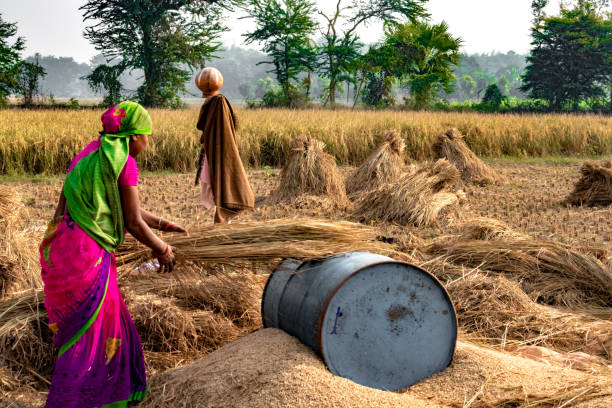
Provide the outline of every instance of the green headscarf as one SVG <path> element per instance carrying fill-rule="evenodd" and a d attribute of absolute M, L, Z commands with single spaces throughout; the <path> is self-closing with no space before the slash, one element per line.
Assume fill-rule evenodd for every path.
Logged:
<path fill-rule="evenodd" d="M 137 103 L 129 101 L 125 101 L 107 110 L 102 116 L 101 148 L 80 160 L 67 176 L 64 191 L 70 216 L 75 222 L 80 227 L 106 250 L 111 252 L 124 242 L 124 220 L 118 184 L 118 178 L 127 161 L 129 150 L 130 135 L 141 134 L 148 135 L 152 134 L 152 121 L 147 111 Z"/>

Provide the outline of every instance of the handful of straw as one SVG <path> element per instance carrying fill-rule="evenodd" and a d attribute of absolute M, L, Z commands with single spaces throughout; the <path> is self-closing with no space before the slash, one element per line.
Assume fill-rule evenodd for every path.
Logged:
<path fill-rule="evenodd" d="M 371 229 L 360 224 L 345 222 L 334 222 L 304 218 L 285 219 L 239 224 L 218 225 L 205 227 L 192 232 L 188 235 L 170 235 L 166 240 L 170 245 L 177 248 L 176 256 L 178 261 L 206 262 L 233 265 L 284 258 L 296 258 L 313 259 L 322 258 L 344 252 L 360 250 L 388 253 L 392 252 L 389 246 L 376 240 L 377 234 Z M 135 240 L 129 240 L 119 251 L 117 260 L 122 270 L 133 268 L 150 257 L 150 251 L 137 244 Z"/>

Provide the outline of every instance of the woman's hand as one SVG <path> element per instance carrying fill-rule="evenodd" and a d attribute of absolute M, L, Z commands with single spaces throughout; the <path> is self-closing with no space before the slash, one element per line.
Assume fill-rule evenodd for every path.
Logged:
<path fill-rule="evenodd" d="M 160 265 L 158 272 L 161 273 L 167 273 L 172 272 L 176 262 L 174 252 L 177 249 L 168 245 L 166 251 L 162 254 L 153 254 L 157 258 Z"/>
<path fill-rule="evenodd" d="M 162 226 L 162 230 L 168 232 L 185 233 L 186 231 L 184 228 L 179 225 L 173 223 L 169 221 L 166 221 L 166 224 Z"/>

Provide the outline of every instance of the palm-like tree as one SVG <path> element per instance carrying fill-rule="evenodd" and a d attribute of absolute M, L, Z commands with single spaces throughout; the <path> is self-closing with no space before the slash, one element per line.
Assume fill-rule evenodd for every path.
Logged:
<path fill-rule="evenodd" d="M 460 60 L 459 48 L 462 42 L 460 38 L 452 36 L 448 31 L 448 23 L 430 24 L 426 21 L 416 21 L 418 22 L 387 26 L 385 30 L 386 37 L 385 46 L 393 50 L 392 62 L 394 74 L 410 87 L 410 92 L 413 98 L 414 106 L 419 109 L 429 106 L 433 98 L 441 88 L 448 92 L 452 92 L 451 86 L 454 79 L 453 66 L 458 65 Z"/>

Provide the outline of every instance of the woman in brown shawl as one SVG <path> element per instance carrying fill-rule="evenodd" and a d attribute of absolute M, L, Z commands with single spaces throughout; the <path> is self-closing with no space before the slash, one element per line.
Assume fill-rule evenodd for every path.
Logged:
<path fill-rule="evenodd" d="M 219 71 L 213 68 L 205 68 L 196 75 L 196 83 L 203 93 L 203 97 L 207 99 L 201 109 L 196 128 L 202 131 L 201 141 L 202 147 L 198 161 L 198 169 L 196 179 L 196 185 L 202 180 L 203 192 L 202 196 L 205 206 L 212 207 L 213 202 L 216 207 L 214 223 L 227 223 L 241 211 L 254 208 L 254 196 L 249 184 L 239 153 L 236 140 L 237 119 L 230 103 L 224 95 L 217 93 L 224 82 Z"/>

